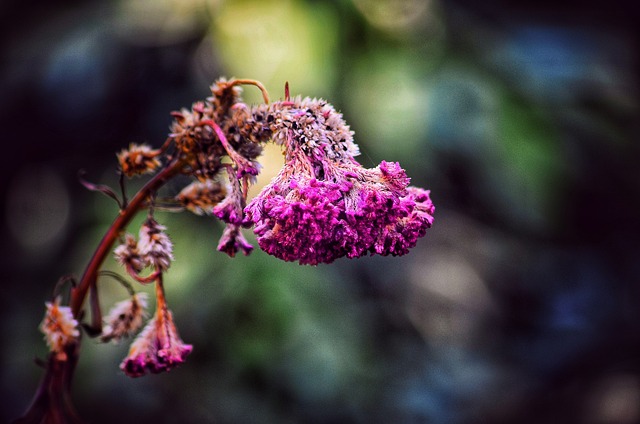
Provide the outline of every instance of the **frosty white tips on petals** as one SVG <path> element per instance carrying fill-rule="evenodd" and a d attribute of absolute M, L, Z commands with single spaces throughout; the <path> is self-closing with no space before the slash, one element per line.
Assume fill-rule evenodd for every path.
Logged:
<path fill-rule="evenodd" d="M 130 298 L 117 303 L 113 306 L 105 320 L 105 325 L 100 339 L 105 342 L 111 340 L 116 342 L 125 337 L 133 335 L 137 330 L 141 328 L 144 319 L 146 315 L 147 301 L 147 293 L 137 293 Z"/>
<path fill-rule="evenodd" d="M 62 353 L 66 347 L 74 342 L 79 338 L 80 334 L 77 320 L 73 318 L 72 310 L 66 306 L 60 306 L 61 297 L 57 297 L 53 302 L 46 302 L 46 314 L 40 326 L 40 330 L 44 333 L 46 342 L 49 347 L 51 352 L 58 353 Z"/>
<path fill-rule="evenodd" d="M 139 234 L 139 240 L 137 245 L 139 254 L 144 258 L 146 262 L 155 266 L 163 271 L 167 270 L 174 259 L 173 254 L 173 246 L 171 240 L 165 232 L 166 227 L 158 223 L 150 217 L 141 228 Z"/>

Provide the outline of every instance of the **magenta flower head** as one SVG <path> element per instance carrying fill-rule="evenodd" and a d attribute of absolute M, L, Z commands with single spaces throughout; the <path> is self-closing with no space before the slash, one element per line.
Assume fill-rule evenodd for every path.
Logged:
<path fill-rule="evenodd" d="M 427 190 L 409 186 L 409 179 L 398 163 L 382 162 L 378 167 L 371 169 L 364 168 L 353 158 L 360 153 L 353 140 L 353 133 L 332 106 L 320 100 L 296 98 L 292 101 L 278 102 L 267 107 L 265 121 L 270 122 L 273 140 L 285 146 L 285 165 L 276 177 L 245 208 L 245 226 L 253 225 L 260 247 L 268 253 L 286 261 L 297 261 L 301 264 L 329 263 L 340 257 L 356 258 L 369 254 L 392 255 L 405 255 L 433 223 L 434 207 Z"/>
<path fill-rule="evenodd" d="M 180 338 L 176 329 L 171 312 L 165 308 L 160 308 L 131 345 L 128 355 L 119 366 L 129 377 L 139 377 L 149 373 L 158 373 L 169 370 L 184 362 L 192 350 L 192 346 L 184 343 Z"/>

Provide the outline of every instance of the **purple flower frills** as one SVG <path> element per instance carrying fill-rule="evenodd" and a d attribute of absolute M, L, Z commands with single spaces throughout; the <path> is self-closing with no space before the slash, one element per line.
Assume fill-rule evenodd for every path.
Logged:
<path fill-rule="evenodd" d="M 383 161 L 377 168 L 365 169 L 353 158 L 360 152 L 353 140 L 353 133 L 332 106 L 322 100 L 297 98 L 292 100 L 269 105 L 267 115 L 273 140 L 285 147 L 285 165 L 278 175 L 244 209 L 244 226 L 255 225 L 254 231 L 261 248 L 268 253 L 286 261 L 297 261 L 301 264 L 329 263 L 341 257 L 356 258 L 369 254 L 394 255 L 405 255 L 433 223 L 434 206 L 427 190 L 411 186 L 405 171 L 398 163 Z"/>
<path fill-rule="evenodd" d="M 192 345 L 184 344 L 179 336 L 170 311 L 163 309 L 156 312 L 154 318 L 150 320 L 131 346 L 128 356 L 123 361 L 120 366 L 126 375 L 133 377 L 139 377 L 149 373 L 158 373 L 169 370 L 184 362 L 187 356 L 192 350 Z"/>
<path fill-rule="evenodd" d="M 378 168 L 348 177 L 339 182 L 320 180 L 295 173 L 286 182 L 278 179 L 264 189 L 245 209 L 247 219 L 255 223 L 255 230 L 260 247 L 268 253 L 286 261 L 297 261 L 301 264 L 329 263 L 340 257 L 356 258 L 367 254 L 402 255 L 407 253 L 432 224 L 434 208 L 429 197 L 429 191 L 414 187 L 407 187 L 408 179 L 399 165 L 382 162 Z M 386 178 L 382 169 L 392 167 L 405 178 Z"/>

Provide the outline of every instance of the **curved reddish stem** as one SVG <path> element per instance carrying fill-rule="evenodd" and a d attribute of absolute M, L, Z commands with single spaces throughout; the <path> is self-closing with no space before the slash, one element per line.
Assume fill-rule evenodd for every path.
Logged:
<path fill-rule="evenodd" d="M 138 282 L 142 284 L 147 284 L 155 281 L 162 275 L 162 271 L 159 269 L 157 269 L 147 276 L 141 276 L 129 263 L 126 267 L 127 273 Z"/>
<path fill-rule="evenodd" d="M 257 87 L 261 91 L 263 98 L 265 104 L 269 104 L 269 97 L 268 92 L 262 83 L 256 80 L 248 79 L 235 79 L 227 82 L 227 87 L 231 87 L 237 85 L 253 85 Z"/>
<path fill-rule="evenodd" d="M 95 284 L 98 272 L 102 264 L 110 252 L 112 245 L 131 220 L 144 205 L 147 198 L 156 191 L 173 176 L 180 172 L 185 163 L 181 160 L 177 160 L 162 170 L 150 179 L 130 201 L 127 205 L 116 218 L 103 237 L 86 268 L 83 275 L 78 284 L 71 292 L 70 306 L 74 316 L 77 318 L 90 288 Z"/>

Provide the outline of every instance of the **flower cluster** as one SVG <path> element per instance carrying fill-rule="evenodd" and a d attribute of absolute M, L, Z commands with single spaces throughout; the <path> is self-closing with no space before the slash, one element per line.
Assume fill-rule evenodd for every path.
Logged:
<path fill-rule="evenodd" d="M 233 257 L 241 249 L 246 255 L 252 248 L 240 232 L 239 227 L 243 221 L 243 211 L 249 186 L 254 183 L 261 166 L 256 159 L 262 152 L 262 145 L 270 139 L 271 133 L 263 112 L 256 113 L 241 101 L 238 80 L 232 81 L 220 79 L 211 87 L 212 96 L 203 101 L 194 103 L 190 109 L 185 109 L 172 113 L 175 119 L 171 127 L 170 141 L 171 139 L 187 164 L 185 172 L 196 180 L 184 188 L 176 198 L 187 210 L 200 215 L 204 214 L 213 215 L 228 224 L 217 248 Z M 226 173 L 228 182 L 222 183 L 222 173 Z M 253 81 L 248 83 L 262 87 L 259 83 Z M 226 157 L 230 159 L 230 163 L 222 159 Z"/>
<path fill-rule="evenodd" d="M 118 263 L 124 266 L 127 271 L 135 278 L 142 270 L 149 266 L 153 266 L 156 270 L 165 271 L 170 267 L 171 263 L 174 259 L 173 254 L 173 245 L 168 235 L 165 233 L 166 227 L 160 224 L 152 218 L 148 218 L 140 229 L 138 242 L 132 234 L 126 234 L 124 242 L 115 248 L 114 255 Z"/>
<path fill-rule="evenodd" d="M 383 162 L 374 169 L 365 169 L 354 158 L 359 152 L 352 133 L 338 112 L 321 99 L 298 99 L 282 102 L 256 109 L 266 114 L 274 140 L 285 147 L 286 163 L 278 175 L 246 207 L 244 225 L 254 225 L 260 247 L 268 253 L 286 261 L 297 261 L 301 264 L 329 263 L 340 257 L 356 258 L 367 254 L 396 255 L 406 254 L 433 223 L 434 208 L 427 190 L 409 186 L 409 179 L 398 163 Z"/>
<path fill-rule="evenodd" d="M 119 367 L 130 377 L 137 377 L 142 376 L 149 372 L 156 373 L 167 371 L 184 362 L 187 356 L 192 350 L 192 346 L 183 343 L 179 336 L 173 320 L 172 312 L 165 308 L 159 308 L 154 318 L 150 320 L 131 346 L 128 354 Z"/>
<path fill-rule="evenodd" d="M 40 330 L 44 333 L 46 342 L 51 352 L 60 355 L 64 355 L 65 348 L 78 340 L 80 334 L 78 326 L 78 322 L 73 316 L 71 309 L 66 306 L 60 306 L 61 298 L 57 296 L 53 302 L 46 302 L 46 314 L 40 326 Z"/>
<path fill-rule="evenodd" d="M 168 200 L 170 206 L 219 219 L 226 225 L 216 249 L 234 257 L 239 251 L 248 256 L 253 248 L 241 231 L 252 227 L 261 248 L 267 253 L 284 260 L 308 264 L 330 263 L 341 257 L 355 258 L 370 254 L 387 255 L 405 255 L 433 224 L 434 207 L 428 190 L 413 186 L 399 163 L 383 161 L 375 168 L 364 168 L 356 159 L 359 149 L 353 138 L 353 132 L 333 106 L 322 100 L 298 97 L 291 99 L 286 91 L 285 100 L 269 103 L 264 87 L 256 81 L 220 79 L 211 88 L 212 97 L 174 113 L 169 138 L 160 149 L 155 150 L 146 145 L 132 144 L 117 154 L 121 175 L 128 177 L 156 173 L 129 202 L 122 191 L 122 202 L 109 187 L 85 183 L 86 187 L 114 198 L 120 207 L 120 214 L 107 234 L 72 298 L 72 308 L 60 305 L 60 297 L 47 304 L 47 313 L 40 327 L 52 352 L 63 356 L 66 349 L 81 337 L 76 317 L 82 316 L 82 305 L 88 292 L 95 289 L 104 253 L 119 236 L 122 242 L 113 251 L 116 261 L 140 284 L 156 283 L 156 312 L 132 344 L 120 368 L 131 377 L 169 370 L 184 361 L 193 348 L 181 340 L 165 299 L 163 277 L 173 263 L 173 245 L 164 227 L 153 216 L 158 190 L 174 176 L 190 180 L 179 193 Z M 95 331 L 103 341 L 117 341 L 139 331 L 146 317 L 147 298 L 144 293 L 135 294 L 128 282 L 116 276 L 129 290 L 131 297 L 115 305 L 106 317 L 102 328 Z M 247 205 L 247 194 L 261 168 L 257 160 L 265 143 L 270 140 L 284 148 L 285 164 L 276 177 Z M 240 84 L 256 85 L 263 93 L 265 104 L 249 107 L 240 98 Z M 138 210 L 149 208 L 149 216 L 142 224 L 137 237 L 123 232 Z M 93 313 L 94 327 L 100 326 L 99 313 Z M 91 308 L 100 308 L 96 297 Z M 140 275 L 148 268 L 152 269 L 148 276 Z"/>
<path fill-rule="evenodd" d="M 140 333 L 132 344 L 128 355 L 122 363 L 120 368 L 130 377 L 138 377 L 148 372 L 155 373 L 168 370 L 183 362 L 192 349 L 191 345 L 185 345 L 178 335 L 171 313 L 166 304 L 162 274 L 167 271 L 173 259 L 173 245 L 165 231 L 166 227 L 160 224 L 152 217 L 148 217 L 140 228 L 138 241 L 130 234 L 126 235 L 123 243 L 115 248 L 114 253 L 116 259 L 136 281 L 146 284 L 156 282 L 156 313 Z M 106 318 L 101 337 L 104 342 L 111 340 L 117 341 L 124 337 L 132 335 L 142 327 L 146 312 L 147 298 L 145 293 L 138 293 L 114 306 Z M 156 270 L 147 276 L 141 276 L 140 272 L 149 265 Z"/>
<path fill-rule="evenodd" d="M 174 118 L 167 141 L 158 149 L 133 143 L 118 153 L 121 195 L 110 187 L 81 180 L 85 187 L 114 199 L 119 206 L 119 214 L 100 242 L 79 282 L 74 284 L 69 296 L 69 306 L 62 306 L 59 288 L 73 277 L 63 277 L 54 290 L 54 301 L 46 303 L 46 314 L 40 326 L 51 352 L 46 374 L 24 422 L 64 421 L 64 413 L 79 422 L 68 402 L 71 378 L 77 363 L 80 344 L 80 319 L 88 315 L 83 308 L 87 302 L 91 309 L 91 324 L 82 323 L 89 336 L 99 336 L 103 342 L 116 341 L 140 331 L 146 318 L 147 298 L 145 293 L 136 293 L 127 280 L 115 272 L 101 269 L 112 245 L 120 238 L 121 243 L 113 251 L 116 260 L 137 283 L 155 285 L 155 313 L 135 339 L 120 367 L 126 375 L 134 377 L 171 370 L 185 361 L 193 347 L 181 340 L 166 300 L 163 279 L 173 261 L 173 245 L 164 227 L 154 219 L 154 210 L 187 210 L 198 215 L 210 215 L 226 224 L 216 249 L 233 257 L 240 251 L 247 256 L 253 248 L 241 231 L 252 227 L 261 248 L 269 254 L 284 260 L 308 264 L 330 263 L 341 257 L 355 258 L 367 255 L 405 255 L 433 224 L 435 209 L 428 190 L 413 186 L 399 163 L 383 161 L 373 169 L 365 168 L 356 160 L 359 150 L 350 128 L 332 105 L 322 100 L 298 97 L 291 99 L 285 85 L 285 100 L 271 103 L 262 84 L 253 80 L 219 80 L 211 85 L 211 97 L 171 114 Z M 285 164 L 276 177 L 247 205 L 247 195 L 260 170 L 257 159 L 268 140 L 284 148 Z M 116 304 L 102 321 L 98 285 L 101 276 L 113 277 L 129 290 L 130 297 Z M 239 85 L 253 85 L 261 90 L 265 104 L 250 107 L 242 102 Z M 126 196 L 125 177 L 153 174 L 130 200 Z M 124 232 L 137 213 L 146 209 L 149 213 L 136 236 Z M 169 182 L 180 183 L 189 180 L 179 193 L 166 197 L 158 196 L 160 189 Z"/>
<path fill-rule="evenodd" d="M 356 258 L 368 254 L 405 255 L 433 223 L 434 208 L 427 190 L 409 186 L 410 179 L 397 163 L 383 162 L 373 170 L 362 167 L 355 158 L 360 153 L 353 134 L 340 113 L 326 101 L 301 97 L 250 107 L 240 102 L 237 87 L 230 89 L 226 81 L 220 80 L 212 88 L 213 96 L 205 102 L 195 103 L 190 112 L 185 109 L 177 114 L 171 133 L 178 147 L 198 158 L 192 164 L 192 175 L 202 184 L 219 185 L 220 172 L 224 167 L 229 181 L 223 200 L 216 196 L 214 201 L 204 201 L 205 207 L 185 206 L 190 210 L 215 216 L 227 224 L 217 248 L 233 257 L 239 250 L 248 255 L 252 248 L 240 231 L 240 226 L 254 227 L 260 247 L 268 253 L 285 260 L 308 264 L 329 263 L 340 257 Z M 259 168 L 255 159 L 262 149 L 261 144 L 269 139 L 285 148 L 286 163 L 280 174 L 246 206 L 247 190 Z M 220 156 L 229 156 L 232 165 L 223 162 Z M 181 202 L 187 206 L 186 196 L 182 195 Z"/>

